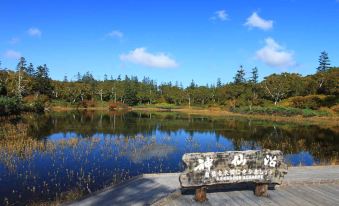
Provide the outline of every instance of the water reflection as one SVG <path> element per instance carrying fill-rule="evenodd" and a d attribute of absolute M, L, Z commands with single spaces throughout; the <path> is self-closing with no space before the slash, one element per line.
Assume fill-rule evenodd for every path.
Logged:
<path fill-rule="evenodd" d="M 36 117 L 32 116 L 26 120 L 30 125 L 30 134 L 38 139 L 53 138 L 81 137 L 82 138 L 100 135 L 104 136 L 108 135 L 128 137 L 133 137 L 137 135 L 141 135 L 145 137 L 160 137 L 167 136 L 175 138 L 179 136 L 181 143 L 186 138 L 200 139 L 195 144 L 200 144 L 207 139 L 209 143 L 216 143 L 222 138 L 231 141 L 232 147 L 226 148 L 237 150 L 263 148 L 279 149 L 283 151 L 287 154 L 296 154 L 302 152 L 308 152 L 315 159 L 308 164 L 319 163 L 328 163 L 335 162 L 338 156 L 339 146 L 338 134 L 339 128 L 323 128 L 315 126 L 284 124 L 280 124 L 262 121 L 253 121 L 244 119 L 230 118 L 211 118 L 200 116 L 196 116 L 173 113 L 159 113 L 155 114 L 145 113 L 94 113 L 76 113 L 58 113 L 50 115 Z M 207 148 L 199 148 L 203 150 Z"/>
<path fill-rule="evenodd" d="M 338 164 L 339 145 L 338 128 L 324 128 L 316 126 L 284 124 L 235 118 L 215 118 L 174 113 L 121 113 L 69 112 L 65 113 L 52 113 L 41 116 L 29 115 L 15 123 L 2 123 L 0 127 L 0 195 L 0 204 L 10 203 L 21 204 L 26 204 L 30 201 L 41 201 L 62 199 L 66 191 L 79 191 L 83 193 L 92 192 L 112 183 L 118 183 L 138 174 L 164 172 L 176 172 L 182 170 L 181 157 L 185 152 L 199 152 L 256 149 L 266 148 L 283 150 L 287 163 L 294 165 Z"/>

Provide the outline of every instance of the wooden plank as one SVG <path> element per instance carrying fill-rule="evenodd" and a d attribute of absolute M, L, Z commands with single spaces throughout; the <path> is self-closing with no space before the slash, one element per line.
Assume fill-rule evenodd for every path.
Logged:
<path fill-rule="evenodd" d="M 246 201 L 241 198 L 239 198 L 238 194 L 236 192 L 232 191 L 233 192 L 228 192 L 230 193 L 229 196 L 233 201 L 234 202 L 239 205 L 242 206 L 246 205 L 250 205 L 251 204 L 247 204 Z"/>
<path fill-rule="evenodd" d="M 231 203 L 228 205 L 235 205 L 235 206 L 239 204 L 233 200 L 229 195 L 229 193 L 225 192 L 222 193 L 220 193 L 220 196 L 224 199 L 229 203 Z"/>
<path fill-rule="evenodd" d="M 288 187 L 278 190 L 270 191 L 268 198 L 258 197 L 254 196 L 252 191 L 246 190 L 236 191 L 222 192 L 208 193 L 209 200 L 201 204 L 193 202 L 193 195 L 185 195 L 179 199 L 174 203 L 177 205 L 241 205 L 271 205 L 278 206 L 276 205 L 287 206 L 301 206 L 330 205 L 335 205 L 335 202 L 339 202 L 337 199 L 331 199 L 331 201 L 324 201 L 322 194 L 318 194 L 314 192 L 308 188 L 301 190 L 302 186 L 296 187 Z M 327 185 L 314 185 L 309 187 L 313 189 L 324 191 L 326 191 L 322 189 Z M 337 192 L 336 191 L 329 187 L 331 191 Z M 169 201 L 167 205 L 173 205 Z M 322 198 L 318 199 L 320 195 Z"/>
<path fill-rule="evenodd" d="M 327 191 L 337 195 L 338 197 L 339 195 L 339 185 L 336 185 L 332 184 L 334 185 L 329 184 L 325 184 L 327 185 L 324 185 L 326 189 L 327 188 L 329 189 Z"/>
<path fill-rule="evenodd" d="M 300 188 L 302 187 L 295 187 L 297 188 L 292 187 L 290 188 L 286 188 L 286 189 L 282 191 L 285 192 L 287 196 L 288 196 L 292 199 L 290 200 L 299 205 L 305 206 L 304 205 L 310 206 L 314 205 L 318 206 L 320 204 L 318 204 L 313 200 L 308 198 L 304 195 L 299 192 L 301 192 Z"/>
<path fill-rule="evenodd" d="M 306 189 L 302 186 L 298 187 L 298 192 L 294 191 L 293 193 L 293 188 L 286 190 L 287 191 L 291 193 L 297 194 L 299 197 L 303 197 L 304 201 L 313 201 L 311 202 L 317 205 L 327 205 L 332 206 L 336 203 L 331 200 L 325 198 L 318 194 L 313 192 L 312 190 Z"/>
<path fill-rule="evenodd" d="M 270 197 L 269 199 L 271 193 L 270 192 L 268 197 L 259 198 L 261 197 L 256 197 L 254 196 L 252 191 L 250 192 L 245 192 L 242 194 L 248 197 L 248 198 L 253 199 L 260 205 L 273 206 L 279 206 L 279 205 L 272 201 Z"/>
<path fill-rule="evenodd" d="M 271 192 L 267 198 L 263 198 L 263 199 L 267 199 L 271 200 L 274 204 L 276 204 L 280 206 L 293 205 L 294 205 L 296 204 L 292 202 L 288 199 L 291 197 L 285 196 L 287 195 L 280 191 L 274 191 L 276 192 Z"/>
<path fill-rule="evenodd" d="M 193 196 L 181 196 L 179 199 L 178 205 L 194 205 L 192 204 L 196 202 L 193 201 Z"/>
<path fill-rule="evenodd" d="M 297 206 L 304 205 L 302 204 L 298 204 L 299 200 L 296 197 L 289 193 L 285 190 L 280 190 L 279 193 L 276 193 L 275 200 L 281 205 Z M 273 196 L 272 197 L 273 199 Z"/>
<path fill-rule="evenodd" d="M 243 200 L 249 205 L 258 205 L 258 206 L 260 205 L 256 203 L 258 202 L 255 200 L 260 198 L 258 197 L 254 195 L 253 195 L 250 197 L 244 195 L 244 193 L 248 192 L 246 191 L 236 191 L 234 192 L 235 194 L 236 195 Z M 251 193 L 253 194 L 252 190 Z"/>
<path fill-rule="evenodd" d="M 326 183 L 339 183 L 339 166 L 306 166 L 304 167 L 295 167 L 289 168 L 289 171 L 287 175 L 286 175 L 282 185 L 286 186 L 291 185 L 313 184 Z"/>
<path fill-rule="evenodd" d="M 338 198 L 337 197 L 339 196 L 334 195 L 323 190 L 321 186 L 320 185 L 309 187 L 311 186 L 305 185 L 305 189 L 312 191 L 327 199 L 333 200 L 334 202 L 338 202 Z"/>
<path fill-rule="evenodd" d="M 339 201 L 339 185 L 336 186 L 338 186 L 338 190 L 333 189 L 328 186 L 330 185 L 321 184 L 323 185 L 319 185 L 319 188 L 320 186 L 322 190 L 327 193 L 332 195 L 336 200 L 338 203 Z"/>
<path fill-rule="evenodd" d="M 242 195 L 246 196 L 248 200 L 255 200 L 260 205 L 270 205 L 275 206 L 296 205 L 300 204 L 308 206 L 319 205 L 338 205 L 339 191 L 339 184 L 322 184 L 306 183 L 311 179 L 316 179 L 339 180 L 339 166 L 314 166 L 310 167 L 302 167 L 290 168 L 285 180 L 289 180 L 291 184 L 288 186 L 281 187 L 276 190 L 269 191 L 269 198 L 256 198 L 251 191 L 240 191 Z M 151 203 L 165 197 L 174 191 L 179 190 L 180 186 L 178 179 L 180 173 L 158 174 L 144 175 L 122 184 L 99 191 L 88 197 L 82 200 L 71 203 L 71 205 L 128 205 L 128 203 L 134 203 L 141 206 L 144 203 Z M 218 204 L 223 201 L 229 205 L 248 205 L 248 203 L 241 200 L 243 197 L 233 191 L 219 191 L 216 193 L 206 193 L 210 203 Z M 179 192 L 177 196 L 169 201 L 163 202 L 163 205 L 174 205 L 166 203 L 174 203 L 177 205 L 196 205 L 193 199 L 193 195 L 183 195 Z M 294 186 L 294 182 L 301 184 L 305 184 L 309 187 L 327 194 L 324 196 L 302 186 Z M 327 195 L 331 197 L 330 201 L 325 201 Z M 212 200 L 211 197 L 216 197 L 216 200 Z M 294 202 L 289 200 L 294 198 Z M 145 191 L 149 191 L 147 195 Z"/>
<path fill-rule="evenodd" d="M 212 195 L 209 195 L 210 199 L 209 197 L 208 202 L 212 205 L 233 205 L 231 204 L 230 204 L 228 199 L 226 198 L 228 197 L 223 196 L 221 192 L 217 192 Z"/>

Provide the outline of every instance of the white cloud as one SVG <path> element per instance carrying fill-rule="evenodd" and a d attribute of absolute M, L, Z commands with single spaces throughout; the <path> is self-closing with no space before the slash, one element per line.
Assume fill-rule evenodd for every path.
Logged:
<path fill-rule="evenodd" d="M 41 37 L 42 33 L 41 30 L 37 29 L 39 28 L 35 28 L 31 27 L 33 28 L 29 28 L 27 32 L 30 36 L 35 37 Z"/>
<path fill-rule="evenodd" d="M 266 38 L 265 41 L 265 46 L 257 51 L 256 54 L 256 58 L 261 61 L 270 66 L 276 67 L 280 67 L 284 68 L 294 66 L 296 65 L 296 63 L 293 56 L 293 52 L 287 50 L 276 42 L 273 38 Z"/>
<path fill-rule="evenodd" d="M 109 37 L 120 38 L 122 38 L 124 36 L 123 32 L 116 30 L 113 31 L 107 34 Z"/>
<path fill-rule="evenodd" d="M 264 30 L 268 30 L 272 28 L 273 28 L 273 21 L 271 20 L 266 20 L 262 18 L 255 12 L 253 12 L 251 16 L 247 18 L 247 20 L 245 24 L 244 25 L 249 27 L 250 28 L 256 27 Z"/>
<path fill-rule="evenodd" d="M 128 54 L 124 54 L 120 55 L 120 60 L 134 63 L 135 64 L 139 64 L 145 66 L 156 68 L 173 68 L 178 66 L 178 65 L 175 60 L 170 58 L 170 57 L 163 53 L 158 53 L 154 54 L 147 52 L 146 48 L 137 48 L 132 51 L 131 50 Z"/>
<path fill-rule="evenodd" d="M 4 53 L 4 57 L 10 59 L 20 59 L 18 58 L 22 57 L 21 53 L 13 50 L 8 50 Z"/>
<path fill-rule="evenodd" d="M 18 37 L 14 37 L 10 39 L 9 43 L 12 44 L 16 44 L 20 42 L 20 39 Z"/>
<path fill-rule="evenodd" d="M 228 20 L 228 15 L 225 10 L 218 10 L 220 11 L 216 11 L 214 15 L 214 16 L 211 17 L 212 20 L 219 20 L 224 21 Z"/>

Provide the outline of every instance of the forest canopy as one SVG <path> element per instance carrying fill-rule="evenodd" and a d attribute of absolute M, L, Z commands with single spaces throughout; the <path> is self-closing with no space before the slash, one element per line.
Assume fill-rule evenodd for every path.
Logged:
<path fill-rule="evenodd" d="M 319 65 L 315 74 L 304 76 L 297 73 L 284 72 L 279 74 L 275 73 L 265 77 L 259 82 L 258 68 L 254 67 L 249 74 L 250 78 L 246 78 L 245 69 L 241 65 L 236 73 L 232 82 L 222 83 L 219 77 L 215 83 L 207 85 L 197 85 L 193 79 L 189 86 L 183 87 L 179 82 L 168 82 L 159 84 L 148 77 L 139 80 L 137 76 L 116 77 L 104 75 L 104 80 L 96 80 L 89 71 L 83 74 L 77 73 L 75 81 L 69 81 L 67 76 L 61 81 L 51 79 L 48 66 L 44 64 L 36 67 L 31 63 L 27 63 L 25 58 L 21 57 L 15 70 L 11 70 L 0 67 L 0 109 L 3 114 L 23 108 L 14 108 L 21 102 L 32 110 L 42 111 L 47 102 L 62 102 L 77 105 L 84 105 L 89 102 L 109 102 L 114 103 L 118 102 L 132 106 L 147 104 L 166 104 L 192 106 L 223 106 L 229 109 L 234 109 L 240 107 L 248 107 L 251 111 L 254 106 L 275 106 L 280 105 L 301 108 L 318 109 L 322 107 L 331 107 L 338 104 L 339 83 L 339 67 L 330 67 L 330 61 L 326 52 L 322 52 L 319 59 Z"/>

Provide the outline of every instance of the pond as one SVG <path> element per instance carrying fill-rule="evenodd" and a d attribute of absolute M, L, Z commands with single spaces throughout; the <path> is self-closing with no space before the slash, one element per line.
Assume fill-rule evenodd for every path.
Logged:
<path fill-rule="evenodd" d="M 14 121 L 1 121 L 0 131 L 0 205 L 5 204 L 23 205 L 51 201 L 61 201 L 70 200 L 120 182 L 143 173 L 154 173 L 177 172 L 184 170 L 181 160 L 183 154 L 189 152 L 200 152 L 257 149 L 265 148 L 282 150 L 285 155 L 285 161 L 290 165 L 337 164 L 339 159 L 339 137 L 338 128 L 328 128 L 312 125 L 303 125 L 252 120 L 246 118 L 224 117 L 212 117 L 165 112 L 154 113 L 134 112 L 123 113 L 89 112 L 79 112 L 49 113 L 41 116 L 33 115 L 27 115 Z"/>

